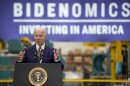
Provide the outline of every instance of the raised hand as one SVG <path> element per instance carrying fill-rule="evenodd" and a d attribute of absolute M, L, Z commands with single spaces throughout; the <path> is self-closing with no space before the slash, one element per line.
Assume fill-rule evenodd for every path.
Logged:
<path fill-rule="evenodd" d="M 25 51 L 21 51 L 18 55 L 18 60 L 21 61 L 22 61 L 25 53 Z"/>
<path fill-rule="evenodd" d="M 54 60 L 58 60 L 59 58 L 59 52 L 57 50 L 53 50 L 54 54 Z"/>

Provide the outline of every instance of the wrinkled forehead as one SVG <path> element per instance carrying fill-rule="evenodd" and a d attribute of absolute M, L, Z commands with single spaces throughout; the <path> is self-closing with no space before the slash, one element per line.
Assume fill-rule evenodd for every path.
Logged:
<path fill-rule="evenodd" d="M 46 29 L 42 27 L 39 27 L 34 29 L 34 34 L 37 32 L 41 32 L 46 33 Z"/>

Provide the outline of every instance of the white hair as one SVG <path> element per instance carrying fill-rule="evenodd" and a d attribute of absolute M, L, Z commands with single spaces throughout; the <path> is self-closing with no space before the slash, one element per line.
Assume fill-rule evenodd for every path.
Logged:
<path fill-rule="evenodd" d="M 44 31 L 46 34 L 46 28 L 44 27 L 36 27 L 34 30 L 34 34 L 36 30 L 40 29 Z"/>

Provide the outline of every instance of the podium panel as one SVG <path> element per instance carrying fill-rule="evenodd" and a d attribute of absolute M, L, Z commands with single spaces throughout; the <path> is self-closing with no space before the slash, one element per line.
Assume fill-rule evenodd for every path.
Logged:
<path fill-rule="evenodd" d="M 59 63 L 41 63 L 43 64 L 35 63 L 16 63 L 15 66 L 14 77 L 13 82 L 13 86 L 34 86 L 30 83 L 29 79 L 29 75 L 30 71 L 34 68 L 39 67 L 43 68 L 47 73 L 47 81 L 42 85 L 40 86 L 63 86 L 62 73 L 61 64 Z"/>

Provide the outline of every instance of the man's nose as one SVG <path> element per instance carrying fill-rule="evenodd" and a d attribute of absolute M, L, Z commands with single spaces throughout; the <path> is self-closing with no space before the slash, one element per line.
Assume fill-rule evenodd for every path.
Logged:
<path fill-rule="evenodd" d="M 39 39 L 40 39 L 39 35 L 38 38 Z"/>

